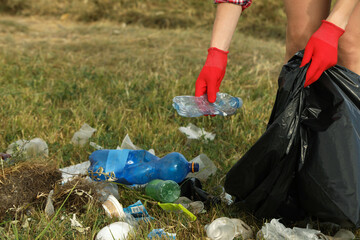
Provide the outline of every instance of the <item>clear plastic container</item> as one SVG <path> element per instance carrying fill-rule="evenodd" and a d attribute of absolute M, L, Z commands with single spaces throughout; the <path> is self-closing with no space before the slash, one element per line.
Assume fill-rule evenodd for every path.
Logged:
<path fill-rule="evenodd" d="M 173 107 L 177 110 L 178 114 L 184 117 L 197 117 L 205 115 L 216 115 L 227 116 L 235 114 L 237 110 L 242 106 L 243 102 L 241 98 L 233 97 L 231 95 L 224 93 L 217 93 L 217 97 L 214 103 L 209 102 L 206 94 L 200 97 L 190 96 L 178 96 L 174 97 L 173 102 Z"/>

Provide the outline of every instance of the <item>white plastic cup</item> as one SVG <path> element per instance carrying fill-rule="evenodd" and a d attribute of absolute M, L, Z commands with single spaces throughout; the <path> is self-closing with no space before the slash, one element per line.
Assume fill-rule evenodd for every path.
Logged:
<path fill-rule="evenodd" d="M 99 231 L 95 239 L 96 240 L 112 240 L 114 239 L 119 240 L 123 240 L 127 239 L 128 235 L 132 232 L 133 232 L 133 227 L 129 224 L 125 222 L 116 222 L 106 226 Z"/>
<path fill-rule="evenodd" d="M 206 233 L 208 237 L 212 240 L 231 240 L 235 237 L 236 233 L 236 231 L 235 233 L 236 228 L 234 224 L 230 219 L 225 217 L 222 217 L 215 220 L 210 224 L 205 226 Z"/>
<path fill-rule="evenodd" d="M 113 218 L 115 217 L 119 219 L 125 219 L 126 216 L 122 206 L 119 202 L 113 195 L 109 195 L 108 199 L 102 204 L 103 207 L 107 216 L 111 218 Z"/>
<path fill-rule="evenodd" d="M 236 237 L 241 236 L 243 240 L 244 239 L 249 239 L 253 238 L 253 234 L 252 229 L 241 220 L 239 219 L 223 217 L 222 217 L 215 219 L 212 223 L 205 226 L 205 230 L 208 237 L 212 240 L 231 240 L 235 238 Z"/>

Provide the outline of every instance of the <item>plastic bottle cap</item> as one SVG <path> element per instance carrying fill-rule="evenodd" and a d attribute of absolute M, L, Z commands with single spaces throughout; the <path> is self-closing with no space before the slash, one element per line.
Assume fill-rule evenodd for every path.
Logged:
<path fill-rule="evenodd" d="M 193 162 L 191 168 L 192 166 L 192 173 L 200 171 L 199 170 L 199 163 L 197 163 Z"/>

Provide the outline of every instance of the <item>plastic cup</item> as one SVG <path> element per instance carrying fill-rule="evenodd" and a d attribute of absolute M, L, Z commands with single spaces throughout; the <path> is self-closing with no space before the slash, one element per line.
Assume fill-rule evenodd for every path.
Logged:
<path fill-rule="evenodd" d="M 99 231 L 95 239 L 96 240 L 114 240 L 112 239 L 120 240 L 124 240 L 128 238 L 129 234 L 135 234 L 133 226 L 125 222 L 116 222 L 106 226 Z"/>
<path fill-rule="evenodd" d="M 108 199 L 102 204 L 103 207 L 107 216 L 111 218 L 115 217 L 119 219 L 124 219 L 126 216 L 122 206 L 119 202 L 113 195 L 109 195 Z"/>

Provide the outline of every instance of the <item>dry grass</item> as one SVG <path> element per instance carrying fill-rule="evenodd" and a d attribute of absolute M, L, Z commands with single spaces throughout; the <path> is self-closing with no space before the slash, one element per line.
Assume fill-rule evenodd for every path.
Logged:
<path fill-rule="evenodd" d="M 215 5 L 213 4 L 213 0 L 199 1 L 178 1 L 164 0 L 160 1 L 148 0 L 139 1 L 123 0 L 85 0 L 55 0 L 51 1 L 47 0 L 0 0 L 0 12 L 8 14 L 27 16 L 49 16 L 56 17 L 63 20 L 73 20 L 85 22 L 90 22 L 102 20 L 107 20 L 114 21 L 125 24 L 139 25 L 152 28 L 199 28 L 210 29 L 214 18 Z M 264 0 L 254 2 L 252 7 L 247 9 L 243 14 L 241 22 L 238 27 L 239 30 L 257 37 L 267 38 L 274 38 L 279 40 L 283 40 L 285 35 L 285 17 L 282 0 Z"/>

